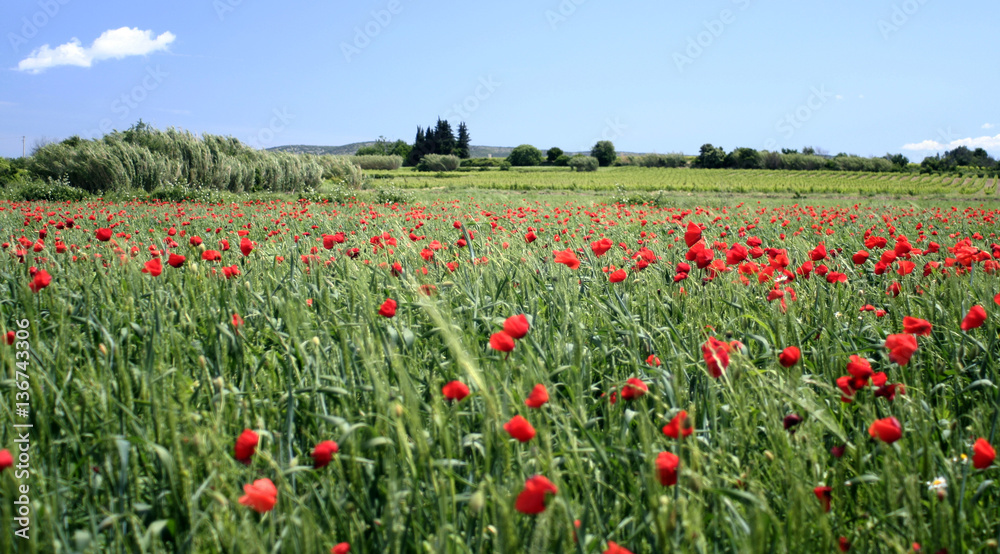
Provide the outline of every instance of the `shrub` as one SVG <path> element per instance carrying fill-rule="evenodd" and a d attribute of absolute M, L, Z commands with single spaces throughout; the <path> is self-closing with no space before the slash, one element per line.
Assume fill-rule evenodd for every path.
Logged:
<path fill-rule="evenodd" d="M 596 171 L 600 165 L 597 158 L 590 156 L 575 156 L 569 160 L 568 164 L 574 171 Z"/>
<path fill-rule="evenodd" d="M 506 158 L 509 163 L 514 166 L 536 166 L 540 164 L 542 160 L 542 155 L 540 151 L 533 146 L 527 144 L 523 144 L 516 147 Z"/>
<path fill-rule="evenodd" d="M 89 196 L 86 191 L 70 185 L 66 178 L 60 179 L 50 179 L 46 181 L 37 180 L 33 181 L 12 183 L 5 188 L 2 193 L 3 198 L 13 201 L 52 201 L 57 202 L 74 201 L 81 201 Z"/>
<path fill-rule="evenodd" d="M 416 168 L 419 171 L 433 171 L 437 172 L 454 171 L 460 166 L 461 161 L 457 156 L 451 155 L 446 155 L 428 154 L 421 159 Z"/>
<path fill-rule="evenodd" d="M 639 166 L 644 167 L 673 168 L 684 167 L 688 166 L 685 157 L 681 154 L 648 154 L 640 156 L 634 158 L 634 163 Z"/>
<path fill-rule="evenodd" d="M 564 155 L 564 152 L 561 148 L 555 147 L 549 149 L 546 153 L 547 161 L 554 164 L 559 157 Z"/>
<path fill-rule="evenodd" d="M 404 160 L 401 156 L 393 155 L 357 155 L 350 158 L 350 162 L 358 166 L 363 170 L 395 170 L 401 168 Z"/>
<path fill-rule="evenodd" d="M 591 151 L 591 157 L 596 158 L 601 166 L 604 167 L 612 165 L 615 161 L 617 157 L 613 143 L 611 141 L 603 140 L 595 144 Z"/>
<path fill-rule="evenodd" d="M 554 160 L 553 165 L 557 166 L 561 166 L 563 167 L 568 166 L 569 162 L 571 158 L 567 154 L 563 154 Z"/>
<path fill-rule="evenodd" d="M 502 171 L 508 171 L 511 169 L 512 165 L 509 161 L 504 160 L 498 168 Z"/>

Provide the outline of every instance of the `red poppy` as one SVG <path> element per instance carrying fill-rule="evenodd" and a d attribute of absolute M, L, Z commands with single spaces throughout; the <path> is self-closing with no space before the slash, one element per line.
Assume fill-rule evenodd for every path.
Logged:
<path fill-rule="evenodd" d="M 50 285 L 52 278 L 45 270 L 39 270 L 34 275 L 29 285 L 30 290 L 35 293 L 39 292 L 42 289 Z"/>
<path fill-rule="evenodd" d="M 322 468 L 328 465 L 332 459 L 333 454 L 337 453 L 339 449 L 338 444 L 334 441 L 329 440 L 321 442 L 315 446 L 311 454 L 314 462 L 314 468 L 317 469 Z"/>
<path fill-rule="evenodd" d="M 221 260 L 221 252 L 214 250 L 207 250 L 202 253 L 202 259 L 206 261 L 216 261 Z"/>
<path fill-rule="evenodd" d="M 627 400 L 632 400 L 641 397 L 648 391 L 648 387 L 644 382 L 637 378 L 629 378 L 623 387 L 621 393 L 622 399 Z"/>
<path fill-rule="evenodd" d="M 202 244 L 202 242 L 203 242 L 201 238 L 197 236 L 191 236 L 189 240 L 190 245 L 196 247 Z"/>
<path fill-rule="evenodd" d="M 259 442 L 259 435 L 250 429 L 245 429 L 237 439 L 234 448 L 234 456 L 236 460 L 245 464 L 249 465 L 252 457 L 254 454 Z"/>
<path fill-rule="evenodd" d="M 1000 293 L 999 293 L 994 296 L 994 303 L 998 305 L 1000 305 Z"/>
<path fill-rule="evenodd" d="M 519 314 L 506 319 L 503 326 L 504 332 L 514 339 L 521 339 L 528 333 L 530 326 L 529 322 L 524 314 Z"/>
<path fill-rule="evenodd" d="M 143 269 L 140 271 L 143 273 L 147 273 L 154 277 L 159 276 L 162 272 L 162 266 L 160 258 L 153 258 L 145 263 Z"/>
<path fill-rule="evenodd" d="M 260 513 L 268 512 L 274 508 L 277 500 L 277 490 L 271 479 L 264 478 L 255 481 L 251 484 L 244 485 L 244 489 L 245 495 L 239 499 L 239 503 L 255 510 Z"/>
<path fill-rule="evenodd" d="M 612 541 L 608 541 L 608 548 L 602 554 L 633 554 L 632 552 L 621 546 Z"/>
<path fill-rule="evenodd" d="M 718 340 L 714 337 L 710 337 L 702 346 L 703 357 L 707 365 L 709 374 L 714 378 L 719 378 L 727 368 L 730 362 L 729 353 L 732 347 L 729 343 L 723 342 Z"/>
<path fill-rule="evenodd" d="M 847 366 L 847 370 L 853 378 L 852 385 L 853 389 L 858 390 L 868 385 L 870 379 L 874 373 L 868 360 L 856 355 L 852 355 Z"/>
<path fill-rule="evenodd" d="M 112 236 L 112 230 L 108 228 L 99 228 L 96 232 L 96 237 L 99 241 L 106 242 L 110 240 Z"/>
<path fill-rule="evenodd" d="M 171 266 L 175 268 L 179 268 L 184 264 L 186 260 L 185 256 L 175 254 L 171 253 L 168 258 L 167 263 Z"/>
<path fill-rule="evenodd" d="M 350 544 L 347 542 L 338 543 L 338 544 L 331 548 L 331 554 L 348 554 L 350 550 Z"/>
<path fill-rule="evenodd" d="M 609 281 L 612 283 L 618 283 L 624 281 L 627 277 L 627 273 L 623 269 L 619 269 L 609 274 Z"/>
<path fill-rule="evenodd" d="M 814 488 L 814 493 L 822 505 L 824 512 L 829 512 L 832 495 L 832 488 L 827 486 L 818 486 Z"/>
<path fill-rule="evenodd" d="M 844 536 L 840 536 L 838 540 L 838 547 L 841 552 L 849 552 L 851 545 L 848 539 Z"/>
<path fill-rule="evenodd" d="M 4 470 L 13 466 L 14 462 L 13 457 L 9 450 L 5 449 L 0 450 L 0 473 Z"/>
<path fill-rule="evenodd" d="M 987 317 L 987 314 L 984 307 L 980 305 L 977 305 L 972 307 L 968 313 L 962 321 L 960 326 L 963 331 L 968 331 L 982 326 Z"/>
<path fill-rule="evenodd" d="M 795 346 L 788 346 L 779 355 L 779 363 L 784 367 L 788 368 L 793 366 L 800 361 L 801 355 L 800 349 Z"/>
<path fill-rule="evenodd" d="M 702 239 L 702 229 L 692 221 L 689 221 L 688 226 L 684 235 L 685 245 L 690 248 Z"/>
<path fill-rule="evenodd" d="M 874 421 L 869 428 L 869 434 L 873 439 L 877 439 L 890 444 L 900 439 L 902 435 L 902 430 L 900 422 L 894 417 L 891 417 Z"/>
<path fill-rule="evenodd" d="M 613 242 L 608 238 L 604 238 L 594 242 L 590 245 L 595 257 L 600 257 L 603 255 L 613 247 Z"/>
<path fill-rule="evenodd" d="M 237 328 L 238 328 L 243 325 L 244 325 L 244 321 L 242 317 L 238 314 L 234 313 L 232 317 L 232 325 Z"/>
<path fill-rule="evenodd" d="M 655 355 L 652 354 L 647 357 L 646 362 L 647 364 L 658 367 L 662 364 L 659 358 Z"/>
<path fill-rule="evenodd" d="M 903 334 L 890 335 L 886 338 L 885 345 L 886 349 L 889 350 L 889 357 L 891 361 L 896 363 L 901 366 L 905 366 L 909 361 L 913 354 L 917 349 L 917 343 L 916 339 L 913 335 Z"/>
<path fill-rule="evenodd" d="M 676 439 L 692 435 L 694 429 L 687 412 L 682 410 L 677 414 L 661 429 L 666 436 Z"/>
<path fill-rule="evenodd" d="M 395 316 L 397 307 L 396 301 L 392 299 L 386 299 L 380 307 L 378 311 L 379 315 L 387 318 L 391 318 Z"/>
<path fill-rule="evenodd" d="M 535 429 L 526 419 L 519 415 L 515 415 L 513 418 L 503 425 L 503 429 L 512 437 L 523 443 L 528 441 L 536 435 Z"/>
<path fill-rule="evenodd" d="M 857 265 L 861 265 L 865 263 L 868 259 L 870 255 L 868 252 L 861 250 L 854 254 L 852 258 L 853 263 Z"/>
<path fill-rule="evenodd" d="M 8 331 L 6 334 L 6 341 L 7 345 L 13 345 L 15 341 L 16 337 L 16 335 L 14 331 Z"/>
<path fill-rule="evenodd" d="M 537 384 L 532 390 L 525 402 L 526 405 L 531 408 L 539 408 L 549 401 L 549 395 L 544 384 Z"/>
<path fill-rule="evenodd" d="M 562 251 L 554 251 L 554 259 L 555 263 L 564 264 L 570 269 L 574 270 L 578 269 L 580 265 L 580 261 L 572 250 L 568 249 Z"/>
<path fill-rule="evenodd" d="M 973 466 L 977 469 L 984 469 L 989 467 L 994 463 L 996 456 L 995 450 L 986 439 L 980 438 L 973 444 Z"/>
<path fill-rule="evenodd" d="M 505 352 L 511 352 L 515 347 L 515 343 L 514 339 L 504 331 L 492 334 L 489 341 L 489 343 L 491 348 L 498 351 Z"/>
<path fill-rule="evenodd" d="M 249 256 L 253 249 L 253 243 L 247 237 L 243 237 L 240 242 L 240 249 L 243 256 Z"/>
<path fill-rule="evenodd" d="M 784 429 L 790 433 L 794 434 L 795 428 L 804 420 L 801 416 L 795 413 L 793 413 L 788 415 L 783 418 L 783 425 Z"/>
<path fill-rule="evenodd" d="M 676 485 L 678 478 L 678 472 L 680 461 L 678 457 L 673 453 L 664 451 L 658 454 L 656 461 L 657 478 L 662 486 L 667 486 Z"/>
<path fill-rule="evenodd" d="M 932 324 L 925 320 L 908 316 L 903 317 L 903 332 L 920 336 L 929 336 L 932 331 Z"/>
<path fill-rule="evenodd" d="M 468 387 L 462 382 L 456 380 L 450 382 L 443 386 L 442 393 L 447 400 L 460 401 L 469 395 L 470 392 Z"/>
<path fill-rule="evenodd" d="M 905 395 L 905 386 L 900 383 L 895 384 L 886 384 L 879 387 L 874 394 L 875 397 L 881 397 L 885 398 L 889 401 L 893 401 L 897 393 Z"/>
<path fill-rule="evenodd" d="M 524 488 L 517 498 L 515 504 L 515 509 L 525 514 L 538 514 L 545 510 L 545 505 L 546 495 L 550 494 L 554 495 L 558 493 L 557 487 L 545 477 L 540 475 L 536 475 L 527 480 Z"/>

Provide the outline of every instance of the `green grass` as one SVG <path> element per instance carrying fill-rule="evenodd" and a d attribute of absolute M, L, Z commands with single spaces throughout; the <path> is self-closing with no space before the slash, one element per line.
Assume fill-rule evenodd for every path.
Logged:
<path fill-rule="evenodd" d="M 416 189 L 431 188 L 461 189 L 470 188 L 529 191 L 567 190 L 574 191 L 614 191 L 620 188 L 633 192 L 687 193 L 701 197 L 712 194 L 771 195 L 813 197 L 820 195 L 837 195 L 853 197 L 883 197 L 968 196 L 974 198 L 993 198 L 994 190 L 987 187 L 983 179 L 974 180 L 967 186 L 944 184 L 938 179 L 926 182 L 911 182 L 912 174 L 889 174 L 845 172 L 744 170 L 722 169 L 680 169 L 625 167 L 602 168 L 595 172 L 573 172 L 567 168 L 546 166 L 514 168 L 509 171 L 461 171 L 445 173 L 421 173 L 405 167 L 395 171 L 373 171 L 368 174 L 376 185 L 390 181 L 400 187 Z"/>
<path fill-rule="evenodd" d="M 0 474 L 0 519 L 11 522 L 16 485 L 31 484 L 32 543 L 0 534 L 0 551 L 323 552 L 348 540 L 354 552 L 602 552 L 609 540 L 638 552 L 830 552 L 844 535 L 858 552 L 907 552 L 915 541 L 928 551 L 979 552 L 995 550 L 1000 520 L 996 466 L 981 472 L 957 460 L 978 436 L 995 439 L 997 406 L 997 277 L 980 269 L 961 277 L 920 277 L 920 269 L 904 277 L 854 270 L 848 256 L 861 248 L 865 228 L 886 237 L 884 215 L 919 248 L 917 223 L 943 248 L 926 259 L 942 260 L 958 238 L 981 233 L 975 244 L 988 250 L 998 225 L 987 215 L 964 217 L 922 202 L 899 208 L 850 200 L 814 211 L 771 202 L 709 207 L 698 197 L 680 207 L 706 207 L 688 215 L 675 208 L 602 206 L 608 199 L 592 192 L 518 195 L 472 190 L 469 197 L 443 198 L 419 191 L 412 205 L 318 204 L 274 201 L 213 205 L 39 204 L 41 218 L 23 226 L 30 204 L 0 210 L 0 228 L 35 239 L 44 222 L 76 214 L 77 226 L 58 234 L 79 249 L 56 255 L 52 224 L 42 253 L 22 264 L 13 255 L 0 256 L 4 332 L 30 320 L 31 480 Z M 850 275 L 846 286 L 799 278 L 786 314 L 765 299 L 770 285 L 742 285 L 731 271 L 703 285 L 698 270 L 676 285 L 673 266 L 684 259 L 683 227 L 672 216 L 711 225 L 705 239 L 733 242 L 745 225 L 768 246 L 786 248 L 795 268 L 820 239 L 844 252 L 827 264 Z M 139 271 L 171 226 L 201 236 L 211 249 L 224 237 L 233 244 L 220 264 L 200 261 L 200 250 L 175 235 L 189 264 L 154 278 Z M 863 391 L 845 405 L 835 384 L 852 353 L 867 357 L 907 390 L 892 403 Z M 587 248 L 577 271 L 552 263 L 552 251 L 586 246 L 599 232 L 636 250 L 640 240 L 663 259 L 638 272 L 620 247 L 596 260 Z M 928 319 L 936 327 L 905 368 L 891 363 L 881 345 L 907 315 Z M 699 349 L 710 335 L 746 344 L 721 380 L 709 378 Z M 525 516 L 512 507 L 527 478 L 539 473 L 560 489 L 541 515 Z M 5 371 L 0 448 L 14 448 L 15 348 L 0 348 Z M 243 485 L 266 476 L 278 486 L 278 505 L 263 516 L 237 503 Z M 532 329 L 508 356 L 486 348 L 506 317 L 527 313 Z M 682 457 L 679 485 L 664 488 L 655 479 L 653 460 L 666 449 Z M 903 423 L 904 438 L 891 446 L 869 440 L 868 425 L 891 414 Z M 659 429 L 681 408 L 692 414 L 697 432 L 683 441 L 668 440 Z M 256 429 L 262 440 L 249 467 L 233 460 L 233 442 L 244 428 Z M 525 445 L 510 439 L 501 426 L 516 413 L 528 418 L 539 434 Z M 341 448 L 328 468 L 313 470 L 310 449 L 321 440 L 336 440 Z M 92 236 L 110 220 L 133 237 L 118 239 L 126 260 Z M 974 303 L 985 305 L 991 316 L 983 327 L 964 334 L 957 325 Z M 650 393 L 632 402 L 608 400 L 632 376 L 644 380 Z M 454 378 L 469 384 L 473 394 L 457 404 L 443 400 L 440 388 Z M 54 282 L 36 295 L 28 289 L 28 265 L 46 268 Z M 804 361 L 788 370 L 777 364 L 777 353 L 789 344 L 801 347 Z M 536 383 L 547 385 L 552 401 L 538 411 L 523 402 Z M 322 233 L 347 232 L 349 242 L 329 252 L 317 241 Z M 824 515 L 812 489 L 822 484 L 833 488 L 832 510 Z M 236 231 L 246 225 L 258 248 L 242 258 Z M 388 231 L 399 244 L 373 253 L 369 238 Z M 627 268 L 629 279 L 613 286 L 601 269 L 609 265 Z M 597 172 L 599 180 L 664 171 L 628 169 Z M 448 246 L 427 263 L 418 254 L 434 238 Z M 793 435 L 782 429 L 782 418 L 795 411 L 805 419 Z M 376 314 L 386 297 L 400 303 L 392 320 Z M 926 483 L 945 476 L 948 492 L 941 501 Z M 453 246 L 464 235 L 453 220 L 475 235 L 471 249 Z M 425 240 L 414 244 L 406 236 L 419 220 Z M 242 274 L 228 280 L 215 272 L 235 263 Z M 881 320 L 858 307 L 870 303 L 889 312 Z M 545 229 L 534 244 L 523 240 L 528 227 Z M 897 279 L 905 292 L 894 299 L 884 292 Z M 405 268 L 401 278 L 382 265 L 397 261 Z M 363 250 L 356 261 L 340 253 L 345 246 Z M 314 246 L 321 263 L 299 262 Z M 847 452 L 837 460 L 829 448 L 844 444 Z M 433 296 L 420 294 L 420 285 L 435 285 Z M 814 235 L 813 223 L 835 234 Z M 234 312 L 246 322 L 234 329 Z"/>

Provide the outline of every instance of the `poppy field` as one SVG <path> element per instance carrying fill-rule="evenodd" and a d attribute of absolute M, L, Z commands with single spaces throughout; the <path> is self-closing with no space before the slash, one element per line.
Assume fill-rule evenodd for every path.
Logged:
<path fill-rule="evenodd" d="M 455 198 L 386 204 L 259 200 L 214 204 L 146 202 L 0 203 L 4 391 L 0 437 L 0 516 L 9 530 L 24 516 L 37 552 L 634 552 L 995 552 L 1000 538 L 1000 466 L 996 465 L 1000 312 L 1000 210 L 982 206 L 886 205 L 851 200 L 824 204 L 626 205 L 532 193 L 481 200 L 473 193 Z M 8 530 L 0 536 L 0 552 L 24 546 Z"/>

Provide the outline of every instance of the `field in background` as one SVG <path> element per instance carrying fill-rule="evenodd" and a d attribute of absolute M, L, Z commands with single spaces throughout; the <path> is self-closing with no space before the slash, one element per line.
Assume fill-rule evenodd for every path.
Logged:
<path fill-rule="evenodd" d="M 583 190 L 612 191 L 619 187 L 632 191 L 653 192 L 657 191 L 701 193 L 805 195 L 816 194 L 841 194 L 855 196 L 952 196 L 997 198 L 996 178 L 988 177 L 967 178 L 937 175 L 858 173 L 831 171 L 788 171 L 709 169 L 674 169 L 623 167 L 603 168 L 596 172 L 572 172 L 565 168 L 541 167 L 537 168 L 513 168 L 508 171 L 467 171 L 440 173 L 417 173 L 408 168 L 385 172 L 373 171 L 367 175 L 377 187 L 389 181 L 402 188 L 487 188 L 509 190 Z"/>
<path fill-rule="evenodd" d="M 136 202 L 0 203 L 0 228 L 5 230 L 0 270 L 8 293 L 0 311 L 3 333 L 30 321 L 31 510 L 36 551 L 324 552 L 343 541 L 355 552 L 604 552 L 612 541 L 634 552 L 829 552 L 849 543 L 853 552 L 985 551 L 997 548 L 1000 467 L 972 468 L 973 442 L 980 437 L 996 445 L 998 402 L 997 211 L 952 200 L 788 202 L 776 198 L 743 202 L 725 194 L 734 184 L 784 194 L 811 182 L 830 187 L 834 176 L 776 173 L 762 181 L 736 171 L 624 169 L 585 174 L 537 170 L 464 174 L 438 179 L 405 172 L 391 174 L 411 204 L 230 199 L 222 204 Z M 0 448 L 15 449 L 13 398 L 18 386 L 16 346 L 3 346 L 4 387 Z M 657 206 L 614 205 L 615 182 L 644 190 L 706 191 Z M 908 362 L 893 361 L 885 341 L 903 333 L 907 315 L 934 325 Z M 557 489 L 535 516 L 519 512 L 517 500 L 534 475 L 545 475 Z M 247 484 L 266 477 L 278 490 L 273 509 L 260 513 L 238 502 Z M 867 359 L 885 383 L 838 384 L 854 355 Z M 519 313 L 531 326 L 508 354 L 491 341 Z M 733 346 L 724 374 L 714 378 L 703 348 L 712 338 Z M 901 422 L 902 438 L 890 444 L 869 435 L 873 422 L 891 417 Z M 683 410 L 689 414 L 693 434 L 678 441 L 660 430 Z M 665 486 L 656 464 L 662 451 L 678 455 L 678 481 Z M 837 174 L 860 190 L 916 184 Z M 330 439 L 340 447 L 327 467 L 314 468 L 313 448 Z M 504 426 L 518 414 L 538 433 L 522 444 Z M 260 437 L 245 465 L 234 446 L 246 428 Z M 984 325 L 963 331 L 959 325 L 974 304 L 989 313 Z M 455 379 L 469 386 L 470 396 L 450 402 L 442 388 Z M 537 410 L 524 403 L 537 384 L 546 386 L 550 399 Z M 0 475 L 4 498 L 13 498 L 19 481 L 6 469 Z M 801 361 L 785 368 L 777 356 L 788 346 L 801 348 Z M 445 198 L 421 187 L 470 187 Z M 556 192 L 510 192 L 545 182 Z M 12 551 L 12 535 L 3 533 L 0 551 Z M 3 502 L 0 517 L 12 522 L 11 504 Z M 959 192 L 962 185 L 916 182 Z M 383 307 L 388 298 L 398 303 L 391 318 Z"/>

